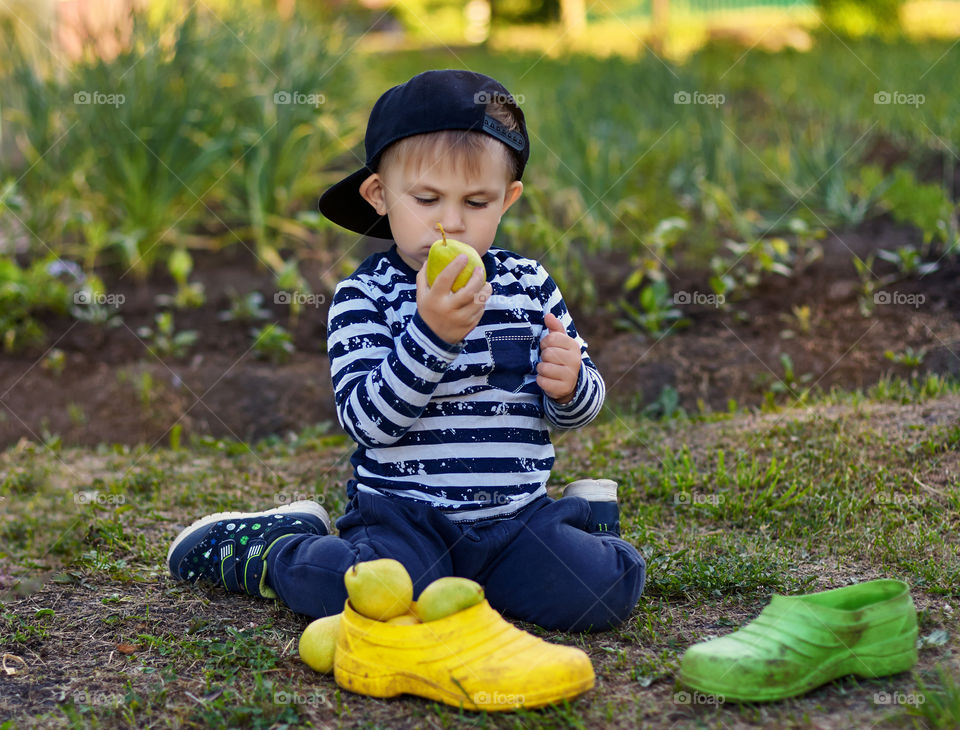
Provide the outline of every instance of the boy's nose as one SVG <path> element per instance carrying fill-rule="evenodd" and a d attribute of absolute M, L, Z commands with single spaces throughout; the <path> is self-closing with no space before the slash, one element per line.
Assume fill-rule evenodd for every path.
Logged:
<path fill-rule="evenodd" d="M 463 215 L 458 211 L 452 210 L 450 211 L 445 211 L 441 219 L 441 222 L 446 233 L 452 235 L 465 231 L 465 221 Z"/>

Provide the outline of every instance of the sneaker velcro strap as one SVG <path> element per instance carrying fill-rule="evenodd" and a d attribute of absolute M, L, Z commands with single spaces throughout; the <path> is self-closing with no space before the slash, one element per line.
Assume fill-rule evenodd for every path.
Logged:
<path fill-rule="evenodd" d="M 219 552 L 220 581 L 229 591 L 240 591 L 240 585 L 236 575 L 236 542 L 231 538 L 220 543 L 216 548 Z"/>
<path fill-rule="evenodd" d="M 263 555 L 266 548 L 266 541 L 262 538 L 257 538 L 248 542 L 242 574 L 243 590 L 249 595 L 261 597 L 260 584 L 261 578 L 264 572 L 265 562 Z"/>

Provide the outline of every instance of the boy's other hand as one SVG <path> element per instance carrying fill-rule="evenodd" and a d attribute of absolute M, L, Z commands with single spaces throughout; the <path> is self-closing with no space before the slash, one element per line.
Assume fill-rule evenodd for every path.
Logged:
<path fill-rule="evenodd" d="M 468 262 L 466 255 L 460 254 L 439 273 L 431 286 L 427 284 L 426 261 L 421 267 L 416 278 L 417 290 L 416 298 L 418 311 L 421 317 L 435 334 L 450 344 L 457 344 L 477 325 L 483 315 L 486 301 L 492 294 L 492 287 L 485 279 L 485 269 L 481 266 L 476 267 L 467 283 L 456 292 L 452 292 L 452 284 Z"/>
<path fill-rule="evenodd" d="M 562 404 L 570 401 L 574 394 L 581 366 L 581 355 L 580 348 L 576 340 L 568 335 L 559 319 L 551 313 L 547 313 L 543 321 L 550 332 L 540 340 L 541 359 L 537 366 L 536 382 L 549 397 Z"/>

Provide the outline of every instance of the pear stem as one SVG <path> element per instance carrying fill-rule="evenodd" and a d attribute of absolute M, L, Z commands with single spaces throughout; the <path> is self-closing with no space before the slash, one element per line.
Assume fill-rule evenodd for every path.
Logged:
<path fill-rule="evenodd" d="M 443 245 L 447 245 L 447 243 L 444 230 L 442 225 L 439 221 L 436 225 L 436 227 L 440 230 L 442 237 L 443 241 Z"/>

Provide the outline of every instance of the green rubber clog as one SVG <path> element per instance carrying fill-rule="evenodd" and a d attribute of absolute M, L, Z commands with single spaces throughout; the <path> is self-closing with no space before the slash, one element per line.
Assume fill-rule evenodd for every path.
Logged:
<path fill-rule="evenodd" d="M 678 682 L 701 692 L 743 702 L 772 701 L 800 695 L 845 674 L 869 678 L 904 672 L 917 663 L 917 622 L 916 611 L 907 584 L 898 580 L 880 579 L 822 592 L 793 596 L 775 595 L 756 619 L 731 634 L 691 646 L 681 659 Z"/>

